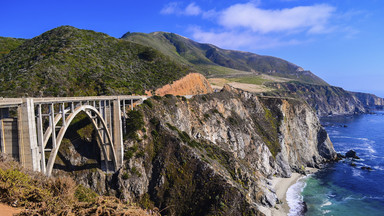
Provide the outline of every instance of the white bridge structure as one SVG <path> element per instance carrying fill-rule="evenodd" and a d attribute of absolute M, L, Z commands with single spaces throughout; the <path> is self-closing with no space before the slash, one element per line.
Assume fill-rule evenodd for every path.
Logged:
<path fill-rule="evenodd" d="M 98 142 L 101 154 L 102 168 L 106 171 L 115 171 L 121 167 L 124 153 L 123 146 L 123 136 L 126 132 L 126 109 L 133 109 L 134 105 L 140 104 L 148 97 L 144 96 L 95 96 L 91 97 L 65 97 L 43 98 L 0 98 L 0 144 L 1 152 L 9 154 L 21 163 L 23 167 L 42 172 L 48 176 L 52 174 L 53 167 L 62 141 L 68 128 L 71 123 L 79 113 L 85 113 L 92 123 L 97 132 Z"/>

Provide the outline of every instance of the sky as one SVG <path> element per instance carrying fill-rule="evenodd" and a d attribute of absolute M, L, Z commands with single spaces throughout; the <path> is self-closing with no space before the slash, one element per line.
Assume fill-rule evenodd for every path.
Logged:
<path fill-rule="evenodd" d="M 384 98 L 384 0 L 268 0 L 229 0 L 215 1 L 211 0 L 179 1 L 157 0 L 150 1 L 146 0 L 68 0 L 64 1 L 54 0 L 22 0 L 0 0 L 0 37 L 32 38 L 61 25 L 69 25 L 82 29 L 87 29 L 105 33 L 117 38 L 128 32 L 141 32 L 148 33 L 158 31 L 172 32 L 192 39 L 199 42 L 213 44 L 222 48 L 245 51 L 282 58 L 313 72 L 331 85 L 340 86 L 347 90 L 373 93 Z"/>

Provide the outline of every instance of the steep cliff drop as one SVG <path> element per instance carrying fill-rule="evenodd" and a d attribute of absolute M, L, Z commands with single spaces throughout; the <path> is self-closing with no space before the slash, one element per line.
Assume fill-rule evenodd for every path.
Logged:
<path fill-rule="evenodd" d="M 348 115 L 365 113 L 369 113 L 371 108 L 383 108 L 384 103 L 384 99 L 371 94 L 354 92 L 350 92 L 338 87 L 326 85 L 315 85 L 306 83 L 294 82 L 281 82 L 279 83 L 275 82 L 266 84 L 268 87 L 278 89 L 275 91 L 265 92 L 264 95 L 270 95 L 288 97 L 292 97 L 304 100 L 313 108 L 316 110 L 318 116 L 321 117 L 332 115 Z"/>
<path fill-rule="evenodd" d="M 196 73 L 191 73 L 186 76 L 176 81 L 175 81 L 171 84 L 166 85 L 160 88 L 155 91 L 155 95 L 163 96 L 167 94 L 178 95 L 194 95 L 212 93 L 213 91 L 208 81 L 203 75 Z"/>
<path fill-rule="evenodd" d="M 270 180 L 274 176 L 289 177 L 294 172 L 300 172 L 306 167 L 318 167 L 324 162 L 335 159 L 336 155 L 332 144 L 313 110 L 305 103 L 300 100 L 275 97 L 262 97 L 227 86 L 220 92 L 195 96 L 190 99 L 168 95 L 164 97 L 152 97 L 130 115 L 128 127 L 133 128 L 130 138 L 125 141 L 125 166 L 117 172 L 118 190 L 121 198 L 127 200 L 137 200 L 143 205 L 159 207 L 167 215 L 203 215 L 212 214 L 235 215 L 264 215 L 261 209 L 276 207 L 278 201 Z"/>

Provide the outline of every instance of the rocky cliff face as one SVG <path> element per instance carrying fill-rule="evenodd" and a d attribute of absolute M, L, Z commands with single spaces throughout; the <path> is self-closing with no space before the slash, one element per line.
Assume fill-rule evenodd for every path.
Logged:
<path fill-rule="evenodd" d="M 339 115 L 351 114 L 364 113 L 368 112 L 369 108 L 367 104 L 379 102 L 377 101 L 371 102 L 370 99 L 374 97 L 368 97 L 365 99 L 365 94 L 358 95 L 354 93 L 346 91 L 342 88 L 331 86 L 314 85 L 295 82 L 287 82 L 285 83 L 271 83 L 267 85 L 270 87 L 275 88 L 278 90 L 270 94 L 287 97 L 292 97 L 302 99 L 307 102 L 310 106 L 316 110 L 318 116 Z"/>
<path fill-rule="evenodd" d="M 376 95 L 364 93 L 356 92 L 349 92 L 351 93 L 357 98 L 359 99 L 364 106 L 369 107 L 374 107 L 378 106 L 379 107 L 383 107 L 384 105 L 384 99 L 376 96 Z"/>
<path fill-rule="evenodd" d="M 334 159 L 336 154 L 326 132 L 321 126 L 315 113 L 307 104 L 295 99 L 285 99 L 270 97 L 262 97 L 226 86 L 221 92 L 196 96 L 189 100 L 182 97 L 154 97 L 138 108 L 136 116 L 129 119 L 129 124 L 137 125 L 136 130 L 125 143 L 125 165 L 116 175 L 119 197 L 128 200 L 137 200 L 144 206 L 156 206 L 168 215 L 200 215 L 213 214 L 236 215 L 264 215 L 258 210 L 260 205 L 271 207 L 275 206 L 277 199 L 271 187 L 268 179 L 274 175 L 288 177 L 293 172 L 297 172 L 308 166 L 315 167 L 326 161 Z"/>

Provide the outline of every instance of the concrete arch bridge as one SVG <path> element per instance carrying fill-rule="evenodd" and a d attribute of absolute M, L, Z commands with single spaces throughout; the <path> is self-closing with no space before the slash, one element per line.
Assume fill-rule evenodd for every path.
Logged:
<path fill-rule="evenodd" d="M 141 104 L 146 98 L 146 96 L 96 96 L 94 97 L 67 97 L 45 98 L 0 98 L 0 144 L 1 152 L 9 154 L 21 163 L 23 167 L 42 172 L 48 176 L 52 174 L 53 166 L 63 139 L 71 123 L 79 113 L 85 113 L 95 128 L 101 153 L 102 169 L 105 171 L 115 171 L 121 167 L 123 160 L 123 135 L 127 132 L 125 126 L 126 116 L 125 114 L 127 109 L 132 109 L 137 104 Z M 13 111 L 16 118 L 11 118 L 9 114 Z M 50 152 L 49 157 L 45 157 L 45 152 Z"/>

